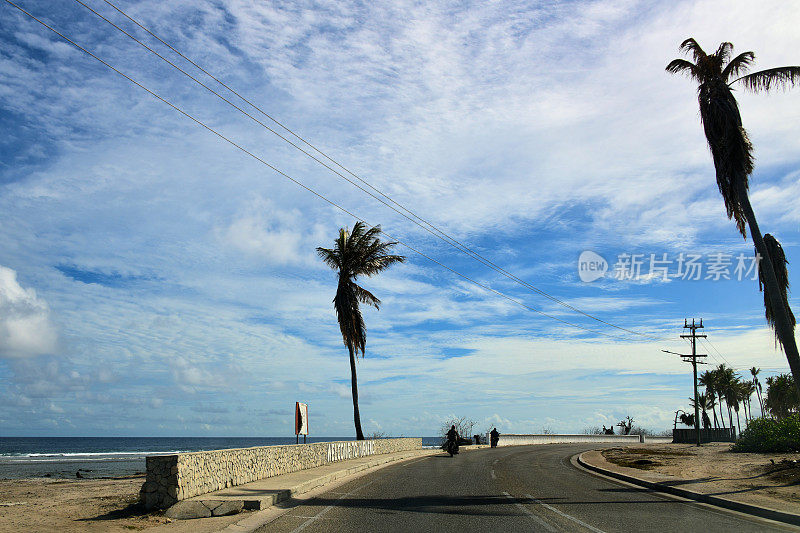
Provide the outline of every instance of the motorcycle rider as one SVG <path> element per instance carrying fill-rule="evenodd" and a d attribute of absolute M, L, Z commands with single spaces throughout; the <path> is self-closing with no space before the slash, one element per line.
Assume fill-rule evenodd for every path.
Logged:
<path fill-rule="evenodd" d="M 454 454 L 457 453 L 459 435 L 453 424 L 446 434 L 448 442 L 448 447 L 450 442 L 452 442 L 455 450 Z"/>

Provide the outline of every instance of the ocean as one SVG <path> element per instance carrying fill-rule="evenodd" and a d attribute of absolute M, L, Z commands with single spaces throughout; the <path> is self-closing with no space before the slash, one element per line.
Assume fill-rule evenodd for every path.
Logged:
<path fill-rule="evenodd" d="M 290 444 L 295 444 L 295 436 L 289 437 L 0 437 L 0 479 L 13 479 L 43 477 L 67 479 L 84 478 L 107 478 L 131 476 L 145 473 L 145 456 L 221 449 Z M 307 437 L 308 443 L 353 440 L 353 437 Z M 440 437 L 423 437 L 423 446 L 439 446 Z"/>

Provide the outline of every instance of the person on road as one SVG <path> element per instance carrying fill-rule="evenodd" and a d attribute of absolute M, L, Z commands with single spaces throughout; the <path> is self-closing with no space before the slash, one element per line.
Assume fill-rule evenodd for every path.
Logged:
<path fill-rule="evenodd" d="M 498 443 L 500 434 L 499 433 L 495 427 L 490 433 L 490 444 L 492 448 L 496 447 Z"/>
<path fill-rule="evenodd" d="M 445 444 L 444 449 L 449 453 L 451 457 L 458 453 L 459 438 L 460 437 L 454 425 L 450 429 L 446 434 L 447 440 Z"/>
<path fill-rule="evenodd" d="M 453 424 L 450 429 L 447 433 L 447 439 L 456 443 L 458 442 L 459 435 Z"/>

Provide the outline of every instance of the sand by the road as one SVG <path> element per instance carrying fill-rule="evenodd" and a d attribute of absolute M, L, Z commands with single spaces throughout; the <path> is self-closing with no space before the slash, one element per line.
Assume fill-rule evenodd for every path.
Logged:
<path fill-rule="evenodd" d="M 712 494 L 738 501 L 796 513 L 800 513 L 800 454 L 795 453 L 773 454 L 735 453 L 730 451 L 731 444 L 726 443 L 709 443 L 699 447 L 688 444 L 650 444 L 606 449 L 601 453 L 607 461 L 638 471 L 638 476 L 653 481 L 672 481 L 682 488 Z"/>
<path fill-rule="evenodd" d="M 154 532 L 160 530 L 178 533 L 189 531 L 197 532 L 217 530 L 242 518 L 233 516 L 184 521 L 170 521 L 159 512 L 147 513 L 138 505 L 138 494 L 144 480 L 144 475 L 120 479 L 92 479 L 58 480 L 45 478 L 14 480 L 0 480 L 0 533 L 32 532 L 65 533 L 126 532 L 146 530 Z"/>

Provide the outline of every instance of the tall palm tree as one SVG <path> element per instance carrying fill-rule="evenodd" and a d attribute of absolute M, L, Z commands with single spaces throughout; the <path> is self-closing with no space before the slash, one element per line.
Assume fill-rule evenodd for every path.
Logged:
<path fill-rule="evenodd" d="M 751 402 L 752 396 L 757 391 L 755 384 L 751 381 L 743 381 L 742 383 L 743 395 L 747 403 L 747 409 L 750 421 L 752 421 L 754 417 L 752 413 L 752 406 Z"/>
<path fill-rule="evenodd" d="M 716 411 L 714 408 L 716 406 L 715 395 L 716 393 L 714 388 L 715 384 L 715 375 L 714 371 L 705 371 L 699 376 L 698 383 L 705 388 L 705 393 L 711 400 L 711 406 L 715 430 L 719 427 Z M 720 415 L 722 414 L 720 405 Z M 724 422 L 723 427 L 724 429 Z"/>
<path fill-rule="evenodd" d="M 728 367 L 724 364 L 720 364 L 715 370 L 716 378 L 716 384 L 715 388 L 720 396 L 720 403 L 724 397 L 729 417 L 729 427 L 733 430 L 733 417 L 732 408 L 734 403 L 737 403 L 737 396 L 738 378 L 732 368 Z M 738 415 L 738 403 L 736 409 Z"/>
<path fill-rule="evenodd" d="M 770 376 L 766 378 L 767 389 L 767 396 L 764 401 L 764 405 L 767 413 L 774 419 L 775 415 L 771 406 L 771 403 L 769 399 L 769 393 L 770 387 L 772 387 L 774 383 L 775 378 Z"/>
<path fill-rule="evenodd" d="M 715 401 L 713 397 L 704 392 L 705 393 L 698 394 L 698 407 L 702 412 L 701 418 L 702 422 L 702 429 L 708 429 L 711 424 L 709 417 L 707 414 L 707 410 L 712 406 Z M 689 398 L 690 404 L 694 409 L 694 398 Z"/>
<path fill-rule="evenodd" d="M 731 426 L 733 428 L 733 420 L 732 411 L 735 412 L 737 421 L 738 432 L 741 433 L 739 416 L 740 404 L 740 389 L 738 380 L 735 377 L 728 382 L 724 394 L 728 408 Z"/>
<path fill-rule="evenodd" d="M 343 341 L 349 352 L 354 420 L 357 440 L 364 440 L 360 419 L 356 370 L 356 359 L 359 350 L 364 357 L 366 339 L 366 328 L 360 309 L 360 303 L 372 306 L 379 310 L 380 300 L 355 282 L 360 275 L 373 276 L 387 269 L 393 264 L 405 261 L 405 257 L 389 253 L 397 242 L 381 242 L 378 237 L 381 231 L 379 225 L 366 230 L 365 223 L 358 221 L 351 231 L 341 227 L 333 249 L 319 247 L 316 250 L 318 255 L 329 267 L 338 272 L 338 284 L 336 294 L 333 301 Z"/>
<path fill-rule="evenodd" d="M 739 381 L 737 384 L 737 399 L 744 412 L 746 427 L 748 423 L 750 416 L 749 412 L 750 408 L 750 397 L 754 389 L 751 381 Z M 737 411 L 737 426 L 738 424 L 738 409 Z"/>
<path fill-rule="evenodd" d="M 744 52 L 730 60 L 734 45 L 724 41 L 714 53 L 708 55 L 692 37 L 680 44 L 679 50 L 691 54 L 694 62 L 683 59 L 674 59 L 665 69 L 672 74 L 684 73 L 699 83 L 698 94 L 701 118 L 716 170 L 717 183 L 725 204 L 728 217 L 734 219 L 740 233 L 746 238 L 746 225 L 749 226 L 756 250 L 762 259 L 760 263 L 760 286 L 764 286 L 767 319 L 784 351 L 795 379 L 795 383 L 800 392 L 800 357 L 794 335 L 795 322 L 787 301 L 783 296 L 786 292 L 786 280 L 779 280 L 776 270 L 785 269 L 785 262 L 771 255 L 769 248 L 761 234 L 748 196 L 749 176 L 753 170 L 752 146 L 743 127 L 737 102 L 730 87 L 737 82 L 746 89 L 755 92 L 768 91 L 773 87 L 788 87 L 800 81 L 800 66 L 779 67 L 745 74 L 756 57 L 753 52 Z"/>
<path fill-rule="evenodd" d="M 759 401 L 759 405 L 762 418 L 764 415 L 764 407 L 761 390 L 761 385 L 757 377 L 760 372 L 760 369 L 756 367 L 751 367 L 750 372 L 753 378 L 753 382 L 757 396 Z"/>

